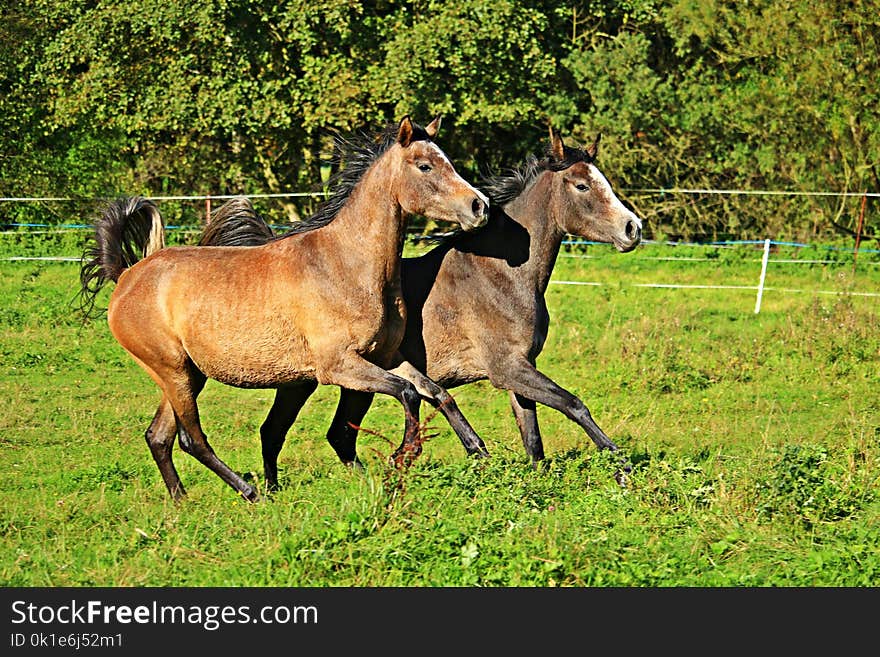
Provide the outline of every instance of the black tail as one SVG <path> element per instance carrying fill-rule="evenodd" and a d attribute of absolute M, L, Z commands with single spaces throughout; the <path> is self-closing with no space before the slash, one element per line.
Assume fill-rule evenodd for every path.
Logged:
<path fill-rule="evenodd" d="M 210 222 L 203 232 L 198 243 L 199 246 L 256 246 L 264 244 L 276 238 L 272 229 L 254 209 L 249 199 L 243 196 L 239 196 L 230 200 L 220 207 L 212 217 Z"/>
<path fill-rule="evenodd" d="M 123 271 L 143 258 L 164 247 L 164 226 L 159 211 L 153 202 L 141 197 L 121 197 L 111 203 L 94 223 L 94 232 L 89 238 L 81 261 L 80 278 L 81 288 L 79 293 L 80 311 L 85 318 L 92 317 L 105 309 L 96 309 L 96 296 L 108 281 L 116 282 Z"/>

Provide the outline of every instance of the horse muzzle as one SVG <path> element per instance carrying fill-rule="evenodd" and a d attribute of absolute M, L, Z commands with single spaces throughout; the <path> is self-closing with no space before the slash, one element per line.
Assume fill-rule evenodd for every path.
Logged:
<path fill-rule="evenodd" d="M 487 198 L 481 194 L 472 199 L 470 205 L 470 214 L 467 219 L 464 219 L 461 223 L 463 230 L 468 231 L 475 230 L 483 226 L 487 223 L 489 214 L 488 210 L 489 206 L 489 202 Z"/>
<path fill-rule="evenodd" d="M 613 243 L 619 252 L 626 253 L 636 248 L 641 241 L 641 223 L 637 218 L 627 219 L 623 232 L 623 238 L 614 238 Z"/>

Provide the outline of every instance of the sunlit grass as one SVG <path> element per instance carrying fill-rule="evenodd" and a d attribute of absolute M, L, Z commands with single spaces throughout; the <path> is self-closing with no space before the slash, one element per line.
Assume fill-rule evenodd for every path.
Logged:
<path fill-rule="evenodd" d="M 538 408 L 548 461 L 538 470 L 530 467 L 504 393 L 483 382 L 453 390 L 460 407 L 485 441 L 493 457 L 471 461 L 443 418 L 422 407 L 430 437 L 419 460 L 403 475 L 387 468 L 387 456 L 401 442 L 403 411 L 394 399 L 378 397 L 366 418 L 358 449 L 368 471 L 351 472 L 340 464 L 325 438 L 339 392 L 333 387 L 320 387 L 303 409 L 278 460 L 283 491 L 252 506 L 196 461 L 176 449 L 174 458 L 190 496 L 180 505 L 171 503 L 143 437 L 160 397 L 154 384 L 113 340 L 103 320 L 82 325 L 68 305 L 78 284 L 75 264 L 34 262 L 0 263 L 0 393 L 6 409 L 0 416 L 0 581 L 7 585 L 136 586 L 497 586 L 871 586 L 880 581 L 880 506 L 876 494 L 880 472 L 880 302 L 873 297 L 768 291 L 756 316 L 753 291 L 637 287 L 631 283 L 660 282 L 757 285 L 760 252 L 720 258 L 713 264 L 646 260 L 640 255 L 678 253 L 672 248 L 621 255 L 590 247 L 601 258 L 560 258 L 553 279 L 599 281 L 601 286 L 550 285 L 547 296 L 552 318 L 549 338 L 538 367 L 583 400 L 599 424 L 620 446 L 635 466 L 625 489 L 614 483 L 615 461 L 595 448 L 578 427 L 553 409 Z M 221 459 L 263 485 L 258 429 L 272 401 L 272 391 L 234 389 L 210 381 L 199 401 L 205 431 Z M 768 273 L 768 287 L 880 292 L 878 268 L 838 265 L 777 267 Z"/>

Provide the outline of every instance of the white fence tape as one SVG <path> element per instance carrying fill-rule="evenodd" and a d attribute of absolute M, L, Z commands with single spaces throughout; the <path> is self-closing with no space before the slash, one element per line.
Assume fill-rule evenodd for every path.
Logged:
<path fill-rule="evenodd" d="M 826 295 L 844 295 L 862 297 L 880 297 L 880 293 L 868 292 L 843 291 L 768 287 L 765 285 L 768 265 L 771 261 L 769 257 L 772 241 L 766 238 L 763 242 L 763 252 L 761 260 L 761 271 L 757 286 L 727 285 L 650 283 L 634 283 L 626 284 L 632 287 L 651 288 L 720 290 L 740 290 L 756 292 L 755 315 L 760 312 L 763 295 L 765 291 L 785 293 L 806 293 Z M 0 257 L 0 261 L 20 262 L 29 261 L 81 262 L 81 258 L 70 256 L 44 257 L 22 256 Z M 774 259 L 773 264 L 842 264 L 838 261 L 822 260 Z M 588 281 L 550 280 L 550 284 L 557 285 L 584 286 L 600 287 L 608 284 L 602 282 Z M 638 259 L 670 261 L 709 261 L 715 259 L 695 257 L 659 257 L 643 256 Z M 604 257 L 581 254 L 560 254 L 561 257 L 597 259 Z M 880 263 L 868 262 L 862 264 L 875 265 Z M 693 246 L 706 246 L 713 247 L 718 245 L 694 245 Z M 51 231 L 31 231 L 35 233 Z"/>

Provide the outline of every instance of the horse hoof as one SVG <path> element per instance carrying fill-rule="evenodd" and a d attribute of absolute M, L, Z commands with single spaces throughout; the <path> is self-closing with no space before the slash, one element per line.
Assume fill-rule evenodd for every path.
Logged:
<path fill-rule="evenodd" d="M 343 461 L 343 465 L 348 469 L 354 472 L 364 472 L 366 469 L 362 462 L 357 458 L 352 461 Z"/>
<path fill-rule="evenodd" d="M 632 472 L 632 464 L 628 461 L 621 461 L 615 473 L 614 477 L 617 483 L 623 488 L 627 488 L 629 476 Z"/>
<path fill-rule="evenodd" d="M 260 497 L 256 489 L 252 486 L 248 486 L 240 491 L 239 491 L 242 496 L 245 500 L 249 502 L 254 503 L 260 500 Z"/>

